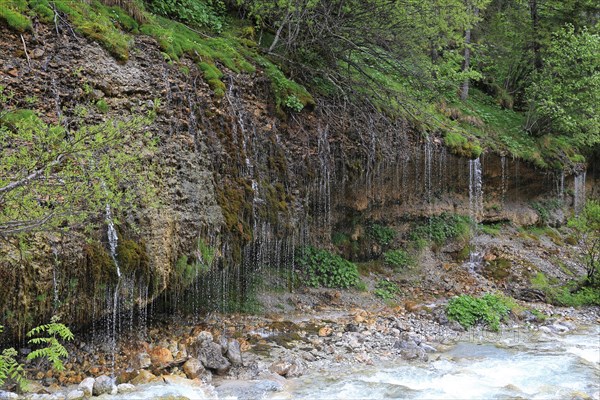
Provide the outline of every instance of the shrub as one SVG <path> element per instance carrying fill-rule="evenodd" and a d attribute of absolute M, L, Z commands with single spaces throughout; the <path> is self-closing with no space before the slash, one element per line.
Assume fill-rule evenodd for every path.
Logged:
<path fill-rule="evenodd" d="M 400 291 L 397 285 L 389 280 L 383 279 L 378 282 L 375 287 L 376 287 L 374 294 L 379 297 L 385 300 L 391 299 Z"/>
<path fill-rule="evenodd" d="M 514 306 L 514 302 L 507 298 L 491 294 L 486 294 L 478 299 L 469 295 L 461 295 L 450 300 L 446 308 L 446 312 L 449 319 L 457 321 L 465 328 L 469 328 L 478 323 L 486 323 L 492 331 L 497 331 L 501 320 L 508 315 L 510 309 Z"/>
<path fill-rule="evenodd" d="M 579 287 L 578 282 L 573 282 L 563 285 L 552 284 L 546 276 L 542 272 L 538 272 L 531 280 L 531 283 L 534 288 L 543 292 L 546 297 L 547 302 L 555 305 L 573 307 L 577 307 L 591 305 L 600 305 L 600 290 L 593 287 Z"/>
<path fill-rule="evenodd" d="M 369 227 L 368 232 L 369 236 L 379 244 L 383 246 L 389 245 L 393 240 L 396 236 L 396 231 L 389 227 L 384 226 L 377 224 L 373 224 Z"/>
<path fill-rule="evenodd" d="M 404 250 L 399 249 L 388 251 L 384 253 L 384 258 L 385 264 L 397 269 L 403 268 L 409 266 L 413 261 L 409 254 Z"/>
<path fill-rule="evenodd" d="M 210 29 L 220 33 L 224 24 L 224 20 L 222 15 L 224 11 L 224 5 L 222 1 L 216 0 L 196 1 L 198 0 L 151 0 L 147 2 L 151 11 L 169 18 L 175 19 L 187 24 Z"/>
<path fill-rule="evenodd" d="M 428 223 L 416 225 L 410 234 L 410 239 L 416 242 L 424 240 L 430 240 L 439 246 L 443 245 L 448 239 L 461 239 L 468 241 L 470 237 L 471 233 L 472 220 L 468 217 L 455 214 L 448 214 L 444 213 L 440 215 L 430 217 Z"/>
<path fill-rule="evenodd" d="M 301 249 L 297 261 L 300 268 L 305 276 L 307 285 L 315 287 L 323 286 L 332 288 L 335 287 L 347 288 L 357 285 L 359 281 L 359 276 L 357 266 L 353 263 L 327 251 L 309 246 Z"/>

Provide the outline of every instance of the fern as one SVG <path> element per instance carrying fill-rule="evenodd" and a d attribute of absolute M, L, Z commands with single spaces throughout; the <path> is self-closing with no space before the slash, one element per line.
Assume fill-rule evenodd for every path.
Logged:
<path fill-rule="evenodd" d="M 61 358 L 67 358 L 69 354 L 65 347 L 58 340 L 67 341 L 73 340 L 74 336 L 70 329 L 63 324 L 59 322 L 59 317 L 53 316 L 49 324 L 41 325 L 31 330 L 27 333 L 27 337 L 30 337 L 29 343 L 35 345 L 43 345 L 44 347 L 35 350 L 28 354 L 27 359 L 32 360 L 40 358 L 44 358 L 51 362 L 54 369 L 61 372 L 64 368 Z M 44 334 L 46 334 L 42 337 L 33 337 Z"/>
<path fill-rule="evenodd" d="M 0 386 L 2 386 L 7 379 L 11 379 L 22 389 L 26 387 L 26 382 L 22 365 L 16 361 L 17 351 L 13 348 L 3 349 L 0 355 Z M 3 333 L 3 326 L 0 326 L 0 333 Z"/>

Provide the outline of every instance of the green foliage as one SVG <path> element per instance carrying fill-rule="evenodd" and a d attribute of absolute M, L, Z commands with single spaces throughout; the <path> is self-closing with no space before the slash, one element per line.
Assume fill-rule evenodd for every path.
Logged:
<path fill-rule="evenodd" d="M 438 246 L 442 245 L 447 241 L 451 239 L 461 240 L 467 243 L 471 235 L 471 228 L 473 224 L 471 217 L 452 214 L 443 213 L 439 215 L 430 217 L 427 223 L 416 225 L 412 230 L 409 236 L 411 240 L 417 242 L 425 240 L 431 241 Z"/>
<path fill-rule="evenodd" d="M 531 105 L 527 130 L 537 133 L 545 133 L 562 134 L 572 137 L 579 146 L 590 147 L 600 143 L 600 113 L 598 100 L 600 96 L 600 74 L 597 69 L 600 64 L 600 35 L 591 32 L 585 28 L 578 31 L 571 25 L 567 25 L 553 34 L 544 58 L 544 68 L 535 73 L 527 93 Z"/>
<path fill-rule="evenodd" d="M 22 388 L 25 386 L 26 382 L 24 375 L 23 366 L 17 362 L 16 358 L 18 354 L 14 348 L 8 348 L 1 351 L 0 356 L 0 386 L 1 388 L 8 378 L 14 381 Z M 0 335 L 3 331 L 3 326 L 0 325 Z"/>
<path fill-rule="evenodd" d="M 396 294 L 400 291 L 398 287 L 395 283 L 390 281 L 386 279 L 382 279 L 376 284 L 374 292 L 375 295 L 385 300 L 389 300 L 395 297 Z"/>
<path fill-rule="evenodd" d="M 321 286 L 332 288 L 336 287 L 347 288 L 357 285 L 359 281 L 359 276 L 357 268 L 355 264 L 325 250 L 313 248 L 309 246 L 300 250 L 297 259 L 297 263 L 301 272 L 305 277 L 305 281 L 308 286 L 318 287 Z"/>
<path fill-rule="evenodd" d="M 304 104 L 299 100 L 299 98 L 294 95 L 290 95 L 285 99 L 284 104 L 284 106 L 290 110 L 296 112 L 300 112 L 304 108 Z"/>
<path fill-rule="evenodd" d="M 374 240 L 381 246 L 386 246 L 390 244 L 395 238 L 397 234 L 395 230 L 392 228 L 378 224 L 373 224 L 369 226 L 368 231 L 369 236 Z"/>
<path fill-rule="evenodd" d="M 393 250 L 388 251 L 383 254 L 384 258 L 385 264 L 390 266 L 394 268 L 395 270 L 405 268 L 409 266 L 413 263 L 413 259 L 406 251 L 401 249 Z"/>
<path fill-rule="evenodd" d="M 491 236 L 498 236 L 500 233 L 501 228 L 501 224 L 479 224 L 479 229 L 484 233 Z"/>
<path fill-rule="evenodd" d="M 600 305 L 600 290 L 596 287 L 590 286 L 586 287 L 582 287 L 576 282 L 571 282 L 565 285 L 561 285 L 556 283 L 552 283 L 542 272 L 538 272 L 531 280 L 532 287 L 541 291 L 545 294 L 547 302 L 560 306 L 573 307 L 577 307 L 593 305 Z"/>
<path fill-rule="evenodd" d="M 148 8 L 153 12 L 169 18 L 177 20 L 189 25 L 210 29 L 219 33 L 223 28 L 224 24 L 224 19 L 223 15 L 225 8 L 224 2 L 218 0 L 147 0 Z"/>
<path fill-rule="evenodd" d="M 577 215 L 568 220 L 568 226 L 573 229 L 574 235 L 581 250 L 579 260 L 586 270 L 586 280 L 588 284 L 593 285 L 600 283 L 600 249 L 600 202 L 596 200 L 589 200 L 582 211 Z"/>
<path fill-rule="evenodd" d="M 139 148 L 144 147 L 152 151 L 154 142 L 144 135 L 135 136 L 142 128 L 145 121 L 139 117 L 126 121 L 109 120 L 99 125 L 85 125 L 84 121 L 78 121 L 80 128 L 76 131 L 67 131 L 63 125 L 46 124 L 30 110 L 13 110 L 1 115 L 0 123 L 0 235 L 8 237 L 27 232 L 45 230 L 68 230 L 78 226 L 91 227 L 108 204 L 116 211 L 126 208 L 135 208 L 135 204 L 152 199 L 151 189 L 145 186 L 140 176 L 149 176 L 148 169 L 142 170 Z"/>
<path fill-rule="evenodd" d="M 40 358 L 44 358 L 51 362 L 53 368 L 61 372 L 64 368 L 61 358 L 68 358 L 68 352 L 65 347 L 61 344 L 61 341 L 71 341 L 74 337 L 70 329 L 60 322 L 58 317 L 54 316 L 49 324 L 41 325 L 33 329 L 26 334 L 30 338 L 29 343 L 35 345 L 43 345 L 44 347 L 34 350 L 28 354 L 27 359 L 32 360 Z"/>
<path fill-rule="evenodd" d="M 479 298 L 468 295 L 462 295 L 452 298 L 448 303 L 446 310 L 449 319 L 457 321 L 465 328 L 469 328 L 479 323 L 486 323 L 490 329 L 494 331 L 498 331 L 501 320 L 507 316 L 515 303 L 507 298 L 492 294 L 486 294 Z"/>

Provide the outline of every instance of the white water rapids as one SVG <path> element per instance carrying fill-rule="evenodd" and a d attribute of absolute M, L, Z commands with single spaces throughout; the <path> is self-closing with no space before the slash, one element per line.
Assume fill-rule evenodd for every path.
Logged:
<path fill-rule="evenodd" d="M 172 385 L 161 385 L 147 386 L 140 391 L 115 398 L 124 399 L 154 398 L 201 399 L 408 399 L 496 399 L 515 398 L 538 399 L 600 399 L 600 326 L 596 326 L 561 336 L 541 334 L 522 341 L 512 339 L 500 341 L 501 345 L 461 342 L 448 351 L 431 355 L 432 361 L 425 363 L 399 361 L 371 366 L 330 365 L 322 368 L 310 368 L 303 377 L 288 380 L 282 391 L 274 391 L 268 381 L 241 382 L 236 390 L 223 390 L 219 388 Z"/>

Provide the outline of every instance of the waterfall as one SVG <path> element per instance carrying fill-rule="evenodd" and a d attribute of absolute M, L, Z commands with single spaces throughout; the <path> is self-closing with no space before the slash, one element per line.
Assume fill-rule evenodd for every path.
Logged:
<path fill-rule="evenodd" d="M 575 213 L 578 214 L 581 212 L 585 205 L 586 199 L 585 185 L 586 181 L 586 172 L 584 171 L 574 176 L 574 181 L 573 205 Z"/>

